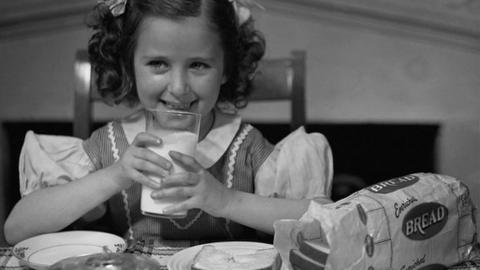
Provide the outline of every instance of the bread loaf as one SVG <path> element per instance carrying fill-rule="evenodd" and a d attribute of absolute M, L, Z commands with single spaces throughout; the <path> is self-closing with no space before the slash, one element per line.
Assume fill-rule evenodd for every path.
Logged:
<path fill-rule="evenodd" d="M 248 254 L 231 254 L 226 251 L 219 249 L 212 245 L 204 245 L 194 258 L 191 267 L 192 270 L 279 270 L 281 266 L 281 260 L 279 254 L 275 248 L 260 249 Z"/>
<path fill-rule="evenodd" d="M 285 264 L 291 264 L 292 268 L 305 270 L 310 269 L 334 269 L 350 270 L 363 269 L 397 269 L 401 270 L 426 269 L 443 269 L 469 259 L 473 248 L 477 243 L 476 223 L 477 211 L 471 200 L 468 187 L 457 179 L 444 175 L 424 173 L 417 173 L 380 182 L 358 191 L 343 199 L 331 204 L 312 202 L 307 211 L 299 220 L 280 220 L 274 223 L 275 233 L 274 245 L 280 253 Z"/>

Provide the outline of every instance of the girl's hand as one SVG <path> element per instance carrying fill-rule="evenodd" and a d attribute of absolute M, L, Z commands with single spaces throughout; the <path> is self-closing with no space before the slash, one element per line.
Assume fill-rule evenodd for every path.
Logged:
<path fill-rule="evenodd" d="M 111 167 L 115 172 L 120 188 L 123 189 L 127 188 L 135 182 L 148 186 L 155 189 L 160 187 L 160 183 L 147 176 L 152 175 L 162 177 L 169 175 L 172 164 L 166 159 L 146 147 L 151 146 L 161 145 L 161 140 L 155 136 L 145 132 L 140 132 L 135 138 L 131 145 L 127 149 L 118 162 L 114 163 Z"/>
<path fill-rule="evenodd" d="M 163 182 L 162 186 L 151 194 L 152 198 L 159 199 L 166 197 L 183 197 L 186 199 L 180 203 L 169 207 L 164 210 L 164 214 L 170 214 L 179 211 L 195 208 L 199 208 L 213 216 L 223 216 L 224 211 L 228 206 L 232 190 L 227 188 L 199 164 L 198 164 L 193 157 L 174 151 L 169 151 L 171 158 L 181 166 L 186 169 L 186 172 L 176 173 L 166 177 Z"/>

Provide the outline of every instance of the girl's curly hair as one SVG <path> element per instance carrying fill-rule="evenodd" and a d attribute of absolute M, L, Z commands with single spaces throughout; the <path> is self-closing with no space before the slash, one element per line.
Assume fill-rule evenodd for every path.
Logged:
<path fill-rule="evenodd" d="M 98 4 L 90 15 L 88 24 L 94 31 L 88 45 L 89 57 L 97 76 L 96 83 L 98 91 L 107 103 L 112 104 L 126 103 L 133 106 L 139 102 L 135 82 L 133 62 L 133 57 L 138 35 L 138 28 L 146 16 L 160 16 L 176 20 L 180 20 L 185 17 L 194 17 L 201 16 L 204 11 L 213 30 L 219 34 L 224 52 L 226 82 L 221 87 L 218 102 L 230 102 L 237 108 L 243 108 L 248 104 L 247 99 L 251 89 L 251 81 L 259 60 L 263 57 L 265 50 L 265 41 L 263 35 L 254 28 L 254 23 L 251 18 L 239 25 L 232 3 L 228 0 L 128 0 L 125 13 L 117 17 L 113 16 L 104 4 Z"/>

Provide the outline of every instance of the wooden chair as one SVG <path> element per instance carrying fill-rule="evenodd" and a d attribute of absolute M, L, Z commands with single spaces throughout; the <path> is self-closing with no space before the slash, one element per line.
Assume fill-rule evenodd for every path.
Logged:
<path fill-rule="evenodd" d="M 289 57 L 262 60 L 259 64 L 258 70 L 253 82 L 253 90 L 250 99 L 252 101 L 290 100 L 291 108 L 290 131 L 306 124 L 305 97 L 305 81 L 306 76 L 305 71 L 306 53 L 303 51 L 292 51 Z M 91 131 L 93 107 L 91 103 L 100 101 L 100 97 L 95 88 L 95 75 L 89 62 L 86 50 L 79 50 L 76 55 L 74 64 L 75 82 L 74 112 L 73 129 L 73 135 L 84 139 L 88 137 Z"/>

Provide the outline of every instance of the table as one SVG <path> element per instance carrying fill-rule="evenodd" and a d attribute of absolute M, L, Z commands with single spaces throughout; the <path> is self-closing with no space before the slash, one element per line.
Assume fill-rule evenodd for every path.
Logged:
<path fill-rule="evenodd" d="M 176 253 L 191 246 L 197 245 L 202 243 L 198 241 L 169 241 L 161 240 L 161 241 L 152 238 L 139 241 L 129 247 L 125 252 L 129 253 L 145 255 L 154 259 L 160 264 L 162 270 L 168 270 L 167 265 L 168 259 Z M 13 270 L 26 270 L 31 268 L 21 265 L 18 259 L 12 254 L 12 247 L 0 247 L 0 269 Z"/>
<path fill-rule="evenodd" d="M 127 249 L 126 252 L 129 253 L 145 255 L 154 259 L 161 265 L 161 270 L 168 270 L 167 265 L 169 258 L 179 251 L 194 245 L 203 244 L 197 241 L 169 241 L 153 239 L 148 239 L 139 241 Z M 26 270 L 31 269 L 25 266 L 21 266 L 19 260 L 12 255 L 12 247 L 0 247 L 0 269 L 11 270 Z M 480 255 L 474 258 L 470 261 L 464 262 L 455 266 L 450 266 L 447 270 L 480 270 Z"/>

